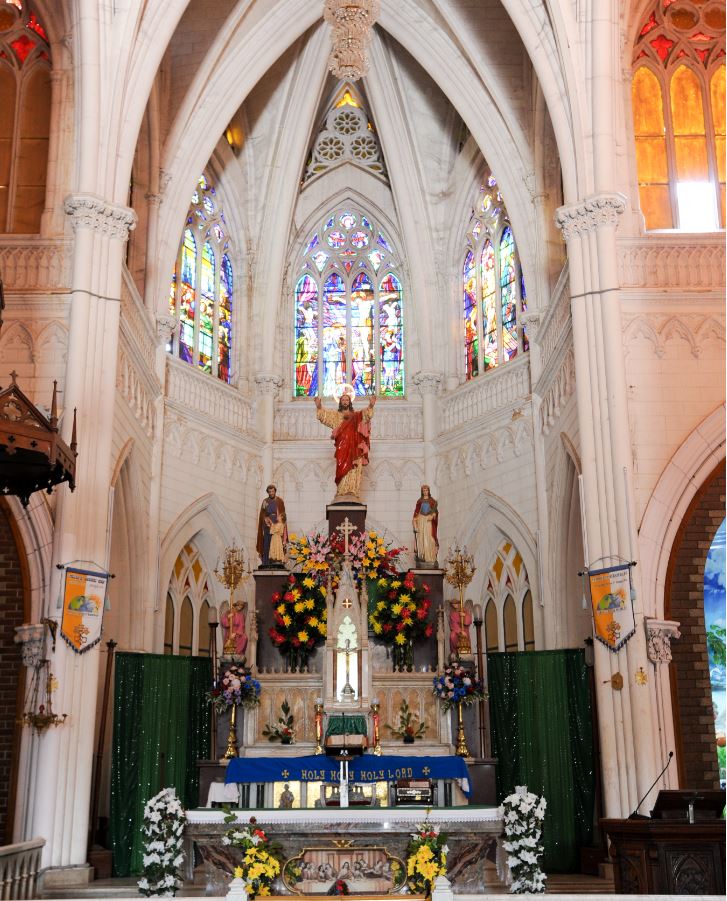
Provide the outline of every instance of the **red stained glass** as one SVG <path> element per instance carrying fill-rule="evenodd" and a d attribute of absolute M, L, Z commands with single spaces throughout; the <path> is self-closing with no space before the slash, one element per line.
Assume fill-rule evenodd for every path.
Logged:
<path fill-rule="evenodd" d="M 666 62 L 674 42 L 664 35 L 660 35 L 650 42 L 651 45 L 654 49 L 662 62 Z"/>
<path fill-rule="evenodd" d="M 702 32 L 697 32 L 690 36 L 689 40 L 695 42 L 710 42 L 714 41 L 714 37 L 706 34 Z"/>
<path fill-rule="evenodd" d="M 663 7 L 664 11 L 676 0 L 664 0 Z"/>
<path fill-rule="evenodd" d="M 31 12 L 29 19 L 26 26 L 34 31 L 48 43 L 48 38 L 46 33 L 43 27 L 38 20 L 35 14 Z"/>
<path fill-rule="evenodd" d="M 721 48 L 716 55 L 718 57 L 722 57 L 726 55 L 725 49 L 723 48 Z"/>
<path fill-rule="evenodd" d="M 638 54 L 637 59 L 639 59 L 647 56 L 646 51 L 643 50 Z"/>
<path fill-rule="evenodd" d="M 653 28 L 657 27 L 657 24 L 654 11 L 652 12 L 648 20 L 642 28 L 640 32 L 640 37 L 642 37 L 649 33 Z"/>
<path fill-rule="evenodd" d="M 11 46 L 22 65 L 26 59 L 30 52 L 34 49 L 35 45 L 27 36 L 22 35 L 10 44 Z"/>
<path fill-rule="evenodd" d="M 696 48 L 696 52 L 702 63 L 706 66 L 711 47 L 702 49 Z"/>
<path fill-rule="evenodd" d="M 687 55 L 685 50 L 683 49 L 682 49 L 678 52 L 677 57 L 678 58 L 682 58 L 686 56 Z"/>

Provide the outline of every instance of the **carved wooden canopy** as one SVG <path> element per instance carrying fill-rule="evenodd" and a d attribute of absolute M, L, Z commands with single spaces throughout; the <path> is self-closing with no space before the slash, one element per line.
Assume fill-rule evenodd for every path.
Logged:
<path fill-rule="evenodd" d="M 54 383 L 50 418 L 46 417 L 19 388 L 16 382 L 17 374 L 12 371 L 10 387 L 0 391 L 0 490 L 3 494 L 17 496 L 26 507 L 31 494 L 44 488 L 50 494 L 54 486 L 67 481 L 72 492 L 75 488 L 76 444 L 76 411 L 74 410 L 72 437 L 70 447 L 60 438 L 57 422 L 57 382 Z"/>

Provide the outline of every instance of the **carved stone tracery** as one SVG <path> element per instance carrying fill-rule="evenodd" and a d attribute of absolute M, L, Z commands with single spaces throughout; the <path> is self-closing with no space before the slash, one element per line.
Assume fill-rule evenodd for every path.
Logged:
<path fill-rule="evenodd" d="M 565 241 L 605 226 L 615 226 L 619 216 L 624 212 L 626 205 L 626 199 L 621 193 L 600 193 L 592 196 L 579 203 L 572 206 L 564 206 L 556 210 L 555 218 L 557 226 L 561 229 Z"/>

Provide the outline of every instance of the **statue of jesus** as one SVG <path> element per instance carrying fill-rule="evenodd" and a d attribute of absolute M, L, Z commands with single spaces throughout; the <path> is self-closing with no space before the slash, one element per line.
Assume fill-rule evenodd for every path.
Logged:
<path fill-rule="evenodd" d="M 317 418 L 321 423 L 332 429 L 332 439 L 335 444 L 336 478 L 337 492 L 333 502 L 352 501 L 360 504 L 360 490 L 363 466 L 367 465 L 370 446 L 370 421 L 373 415 L 376 397 L 372 395 L 369 400 L 368 407 L 361 411 L 353 411 L 353 387 L 345 385 L 339 400 L 338 410 L 323 410 L 321 399 L 316 396 Z"/>

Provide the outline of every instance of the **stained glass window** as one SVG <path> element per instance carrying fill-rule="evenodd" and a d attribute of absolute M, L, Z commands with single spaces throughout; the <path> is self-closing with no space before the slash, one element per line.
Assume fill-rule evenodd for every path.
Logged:
<path fill-rule="evenodd" d="M 357 395 L 403 396 L 405 390 L 404 365 L 403 291 L 398 273 L 399 263 L 391 244 L 371 217 L 351 208 L 346 208 L 329 215 L 307 242 L 295 291 L 295 353 L 294 396 L 337 396 L 344 384 L 351 384 Z"/>
<path fill-rule="evenodd" d="M 41 22 L 29 6 L 19 1 L 0 3 L 0 233 L 38 233 L 45 202 L 50 123 L 51 89 L 50 51 L 47 34 Z"/>
<path fill-rule="evenodd" d="M 725 226 L 724 195 L 724 99 L 725 13 L 724 2 L 712 4 L 686 4 L 657 0 L 642 25 L 633 51 L 632 106 L 640 203 L 647 229 L 678 228 L 693 231 L 714 230 Z"/>
<path fill-rule="evenodd" d="M 170 286 L 169 309 L 179 324 L 168 350 L 186 362 L 229 383 L 231 376 L 233 294 L 234 280 L 225 218 L 214 186 L 202 175 L 194 192 L 188 213 L 177 262 Z"/>
<path fill-rule="evenodd" d="M 469 380 L 481 372 L 485 372 L 511 360 L 520 352 L 528 351 L 528 341 L 521 320 L 521 313 L 526 309 L 525 286 L 512 229 L 509 223 L 503 199 L 494 176 L 490 173 L 485 178 L 467 230 L 467 246 L 463 268 L 463 298 L 465 377 Z"/>

